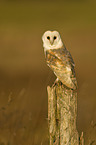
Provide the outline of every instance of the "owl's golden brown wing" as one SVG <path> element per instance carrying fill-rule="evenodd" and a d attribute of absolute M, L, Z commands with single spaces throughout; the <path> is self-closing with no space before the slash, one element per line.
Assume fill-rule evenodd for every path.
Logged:
<path fill-rule="evenodd" d="M 53 49 L 53 50 L 51 49 L 46 51 L 46 59 L 48 66 L 52 69 L 54 73 L 61 82 L 68 87 L 72 89 L 76 89 L 77 87 L 77 82 L 76 80 L 74 67 L 75 65 L 71 55 L 69 51 L 65 48 L 61 48 L 59 49 Z"/>

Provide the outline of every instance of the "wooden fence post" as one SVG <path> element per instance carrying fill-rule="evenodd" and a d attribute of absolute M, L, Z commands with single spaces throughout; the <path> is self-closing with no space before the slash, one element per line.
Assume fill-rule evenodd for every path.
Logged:
<path fill-rule="evenodd" d="M 79 136 L 76 128 L 76 124 L 77 108 L 77 91 L 75 90 L 70 89 L 66 87 L 60 82 L 59 82 L 57 83 L 51 87 L 48 86 L 47 88 L 48 94 L 48 119 L 49 131 L 50 145 L 80 145 L 78 144 L 84 145 L 81 140 L 79 144 Z M 83 141 L 83 136 L 82 139 Z"/>

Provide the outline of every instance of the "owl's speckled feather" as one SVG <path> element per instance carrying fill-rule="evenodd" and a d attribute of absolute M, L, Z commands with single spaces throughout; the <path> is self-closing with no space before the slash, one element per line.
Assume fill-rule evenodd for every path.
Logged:
<path fill-rule="evenodd" d="M 52 44 L 51 47 L 49 45 L 47 48 L 49 47 L 50 49 L 46 49 L 46 46 L 45 48 L 44 46 L 45 55 L 47 63 L 48 66 L 52 69 L 54 73 L 61 82 L 69 88 L 74 89 L 74 91 L 77 87 L 77 82 L 76 80 L 74 67 L 75 65 L 71 55 L 69 51 L 65 48 L 63 44 L 60 36 L 59 33 L 56 32 L 58 31 L 52 31 L 55 32 L 57 33 L 52 34 L 52 37 L 59 37 L 58 41 L 57 42 L 56 41 L 54 46 L 54 43 L 55 40 L 53 40 L 53 44 Z M 49 35 L 50 39 L 52 39 L 51 37 L 51 33 L 53 32 L 49 31 L 51 32 L 47 35 L 43 35 L 43 37 L 48 37 Z M 60 46 L 59 48 L 58 43 L 61 43 Z M 46 42 L 46 39 L 44 40 L 43 38 L 43 44 L 44 42 L 45 40 Z M 53 47 L 54 47 L 52 50 L 52 46 L 53 45 Z M 46 31 L 45 33 L 47 34 Z"/>

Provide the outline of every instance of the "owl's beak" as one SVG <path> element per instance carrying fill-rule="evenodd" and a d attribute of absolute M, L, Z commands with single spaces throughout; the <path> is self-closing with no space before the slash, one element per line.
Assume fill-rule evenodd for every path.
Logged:
<path fill-rule="evenodd" d="M 53 45 L 54 40 L 52 40 L 54 39 L 50 40 L 50 44 Z"/>

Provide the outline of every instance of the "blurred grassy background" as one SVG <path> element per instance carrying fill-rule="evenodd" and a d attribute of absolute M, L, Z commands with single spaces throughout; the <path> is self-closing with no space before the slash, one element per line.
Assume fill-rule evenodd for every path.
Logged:
<path fill-rule="evenodd" d="M 58 30 L 60 33 L 62 38 L 65 45 L 70 51 L 74 59 L 76 66 L 76 71 L 78 83 L 78 108 L 77 125 L 79 133 L 82 131 L 87 132 L 91 121 L 96 121 L 96 55 L 96 0 L 88 0 L 78 1 L 80 0 L 50 1 L 52 0 L 46 1 L 41 0 L 39 1 L 15 1 L 1 0 L 0 3 L 0 145 L 48 145 L 48 137 L 47 114 L 47 94 L 46 89 L 47 85 L 52 85 L 55 79 L 53 72 L 47 67 L 44 56 L 41 38 L 44 31 L 49 30 Z"/>

